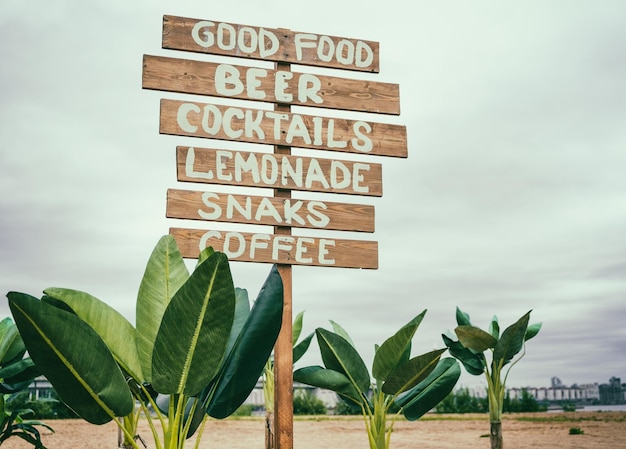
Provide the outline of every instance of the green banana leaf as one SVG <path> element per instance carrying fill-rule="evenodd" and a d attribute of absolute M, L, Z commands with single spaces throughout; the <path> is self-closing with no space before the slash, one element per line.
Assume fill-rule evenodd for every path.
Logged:
<path fill-rule="evenodd" d="M 10 317 L 5 317 L 0 323 L 0 365 L 2 365 L 21 359 L 25 353 L 26 349 L 15 324 Z"/>
<path fill-rule="evenodd" d="M 116 416 L 126 416 L 133 408 L 134 402 L 121 370 L 103 341 L 92 328 L 75 315 L 22 293 L 11 292 L 7 295 L 11 311 L 23 340 L 33 361 L 54 387 L 60 398 L 71 408 L 84 419 L 93 424 L 103 424 L 110 421 Z"/>
<path fill-rule="evenodd" d="M 431 372 L 429 376 L 412 389 L 408 391 L 396 399 L 396 404 L 402 407 L 403 414 L 410 422 L 418 419 L 432 409 L 450 393 L 456 384 L 460 376 L 461 372 L 460 366 L 456 360 L 452 358 L 445 358 L 440 360 L 435 369 Z"/>
<path fill-rule="evenodd" d="M 296 345 L 293 348 L 293 363 L 295 363 L 301 359 L 308 349 L 314 335 L 314 332 L 312 332 Z"/>
<path fill-rule="evenodd" d="M 494 337 L 495 339 L 499 339 L 500 335 L 500 329 L 498 320 L 497 316 L 494 315 L 491 321 L 489 326 L 488 333 Z"/>
<path fill-rule="evenodd" d="M 41 374 L 39 369 L 34 364 L 30 358 L 24 358 L 5 365 L 0 368 L 0 394 L 12 394 L 22 390 L 32 383 L 33 379 Z"/>
<path fill-rule="evenodd" d="M 502 366 L 508 364 L 516 354 L 520 352 L 523 347 L 524 342 L 524 338 L 526 334 L 531 311 L 529 311 L 516 322 L 504 330 L 501 337 L 497 342 L 494 348 L 493 359 L 495 361 L 503 360 Z"/>
<path fill-rule="evenodd" d="M 542 326 L 542 323 L 535 323 L 533 324 L 528 326 L 524 339 L 526 341 L 527 341 L 536 336 L 539 332 Z"/>
<path fill-rule="evenodd" d="M 494 348 L 498 341 L 491 335 L 480 328 L 469 325 L 462 325 L 455 328 L 455 332 L 462 345 L 476 352 L 482 352 L 490 348 Z"/>
<path fill-rule="evenodd" d="M 426 378 L 434 369 L 439 361 L 441 354 L 446 351 L 446 348 L 441 349 L 429 352 L 416 357 L 397 367 L 390 374 L 383 385 L 382 392 L 390 395 L 396 395 L 412 388 Z"/>
<path fill-rule="evenodd" d="M 300 311 L 296 316 L 293 321 L 292 326 L 292 331 L 293 363 L 295 363 L 302 358 L 308 349 L 315 333 L 313 332 L 306 336 L 303 340 L 298 343 L 298 339 L 300 338 L 303 326 L 303 321 L 304 311 Z"/>
<path fill-rule="evenodd" d="M 126 318 L 107 304 L 95 297 L 82 291 L 60 288 L 48 288 L 43 291 L 48 297 L 66 304 L 80 318 L 93 328 L 106 344 L 114 357 L 123 369 L 139 383 L 144 381 L 137 349 L 136 330 Z M 48 301 L 44 296 L 43 301 Z"/>
<path fill-rule="evenodd" d="M 389 338 L 376 350 L 372 367 L 372 375 L 376 380 L 386 381 L 391 372 L 409 359 L 410 353 L 411 341 L 426 313 L 426 309 L 396 332 L 393 336 Z"/>
<path fill-rule="evenodd" d="M 9 380 L 16 382 L 24 381 L 36 377 L 38 372 L 31 358 L 26 358 L 21 360 L 5 365 L 0 368 L 0 379 Z"/>
<path fill-rule="evenodd" d="M 370 388 L 371 384 L 369 373 L 361 357 L 353 346 L 341 336 L 337 334 L 322 328 L 317 328 L 316 333 L 322 359 L 326 368 L 339 372 L 347 376 L 358 390 L 365 395 Z"/>
<path fill-rule="evenodd" d="M 348 377 L 343 374 L 333 370 L 324 368 L 320 366 L 308 366 L 295 371 L 293 379 L 296 382 L 300 382 L 309 385 L 333 391 L 341 396 L 350 400 L 356 403 L 363 403 L 365 398 L 354 386 Z"/>
<path fill-rule="evenodd" d="M 351 338 L 345 329 L 340 325 L 334 321 L 333 320 L 329 320 L 334 332 L 342 337 L 352 346 L 356 348 L 356 346 Z"/>
<path fill-rule="evenodd" d="M 271 353 L 281 328 L 284 301 L 283 284 L 276 265 L 274 265 L 258 295 L 232 350 L 223 364 L 213 390 L 210 395 L 205 411 L 212 417 L 220 419 L 228 417 L 243 403 L 255 386 Z"/>
<path fill-rule="evenodd" d="M 300 311 L 296 316 L 293 321 L 292 326 L 292 347 L 295 347 L 300 337 L 303 325 L 303 321 L 304 311 Z"/>
<path fill-rule="evenodd" d="M 235 314 L 233 324 L 229 338 L 226 353 L 230 353 L 250 314 L 250 304 L 247 290 L 240 288 L 235 288 L 236 298 Z M 198 427 L 202 422 L 206 413 L 206 401 L 210 393 L 215 385 L 216 379 L 213 379 L 200 393 L 197 397 L 190 398 L 186 410 L 192 409 L 192 405 L 195 405 L 192 416 L 185 415 L 185 423 L 189 419 L 191 419 L 186 437 L 189 438 L 195 433 Z M 157 402 L 162 410 L 166 410 L 169 405 L 169 395 Z M 204 259 L 208 258 L 209 254 Z"/>
<path fill-rule="evenodd" d="M 28 387 L 32 382 L 33 378 L 27 381 L 19 382 L 0 382 L 0 392 L 2 395 L 7 394 L 13 394 L 22 391 Z"/>
<path fill-rule="evenodd" d="M 161 237 L 150 256 L 139 288 L 136 305 L 136 316 L 137 348 L 144 379 L 147 383 L 152 383 L 152 355 L 156 338 L 165 310 L 171 299 L 181 286 L 185 283 L 189 276 L 186 266 L 173 236 L 166 235 Z"/>
<path fill-rule="evenodd" d="M 457 305 L 456 310 L 456 317 L 457 325 L 461 326 L 464 325 L 471 325 L 470 318 L 469 314 L 466 313 L 461 311 L 459 307 Z"/>
<path fill-rule="evenodd" d="M 217 373 L 224 356 L 234 318 L 235 304 L 235 291 L 226 254 L 216 252 L 197 267 L 188 279 L 173 296 L 163 315 L 162 322 L 155 340 L 152 361 L 152 386 L 158 392 L 164 394 L 184 394 L 188 396 L 197 395 Z"/>
<path fill-rule="evenodd" d="M 235 288 L 235 310 L 233 324 L 230 334 L 228 343 L 227 345 L 226 354 L 230 353 L 250 313 L 250 303 L 247 290 L 240 288 Z"/>
<path fill-rule="evenodd" d="M 444 343 L 447 347 L 451 355 L 457 358 L 463 365 L 468 372 L 473 375 L 479 375 L 483 373 L 485 369 L 484 359 L 478 354 L 465 347 L 458 341 L 453 340 L 444 334 L 442 336 Z"/>

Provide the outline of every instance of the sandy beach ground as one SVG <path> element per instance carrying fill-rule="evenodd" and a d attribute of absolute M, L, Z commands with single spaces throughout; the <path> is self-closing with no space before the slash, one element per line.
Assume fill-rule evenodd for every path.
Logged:
<path fill-rule="evenodd" d="M 626 448 L 626 412 L 575 412 L 571 413 L 546 413 L 505 415 L 503 422 L 504 448 L 509 449 L 535 448 L 556 449 L 615 449 Z M 472 414 L 468 415 L 428 415 L 415 423 L 401 419 L 395 423 L 390 449 L 435 449 L 448 448 L 471 449 L 490 449 L 488 415 Z M 294 418 L 294 449 L 347 448 L 369 448 L 363 421 L 358 417 L 323 417 Z M 51 420 L 47 422 L 56 432 L 43 431 L 43 440 L 48 449 L 94 449 L 117 448 L 117 427 L 113 422 L 98 427 L 79 420 Z M 199 449 L 264 449 L 264 418 L 231 418 L 224 420 L 208 420 Z M 139 434 L 146 440 L 147 448 L 155 448 L 147 422 L 141 420 Z M 17 438 L 11 438 L 2 445 L 2 449 L 19 449 L 33 447 Z M 571 428 L 579 428 L 585 433 L 580 435 L 570 435 Z M 193 440 L 188 440 L 188 447 L 193 449 Z"/>

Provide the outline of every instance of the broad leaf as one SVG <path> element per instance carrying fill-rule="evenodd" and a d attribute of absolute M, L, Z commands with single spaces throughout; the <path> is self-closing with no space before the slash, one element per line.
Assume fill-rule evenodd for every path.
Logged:
<path fill-rule="evenodd" d="M 495 346 L 493 354 L 493 359 L 494 363 L 501 360 L 503 361 L 502 365 L 508 364 L 516 354 L 520 352 L 523 347 L 525 337 L 528 325 L 530 314 L 530 310 L 516 322 L 504 330 L 501 337 Z"/>
<path fill-rule="evenodd" d="M 84 419 L 93 424 L 102 424 L 110 421 L 116 416 L 125 416 L 133 409 L 134 402 L 123 375 L 104 342 L 92 328 L 75 315 L 21 293 L 12 292 L 7 295 L 12 313 L 30 356 L 42 373 L 52 384 L 61 399 Z"/>
<path fill-rule="evenodd" d="M 432 409 L 448 395 L 452 391 L 460 376 L 461 372 L 460 366 L 456 360 L 452 358 L 445 358 L 440 360 L 437 366 L 426 379 L 421 382 L 415 387 L 404 394 L 401 399 L 395 401 L 402 409 L 404 416 L 411 421 L 417 420 Z"/>
<path fill-rule="evenodd" d="M 152 383 L 152 356 L 154 344 L 165 309 L 176 292 L 188 278 L 189 274 L 173 236 L 166 235 L 161 238 L 155 247 L 148 261 L 139 289 L 136 305 L 136 313 L 137 345 L 143 376 L 148 383 Z"/>
<path fill-rule="evenodd" d="M 205 247 L 199 254 L 197 262 L 196 267 L 202 263 L 216 252 L 215 251 L 212 247 Z"/>
<path fill-rule="evenodd" d="M 9 380 L 16 382 L 24 381 L 36 377 L 39 370 L 35 366 L 31 358 L 26 358 L 1 367 L 0 370 L 0 379 Z"/>
<path fill-rule="evenodd" d="M 16 326 L 12 319 L 9 317 L 5 317 L 0 323 L 0 365 L 8 363 L 12 361 L 21 359 L 25 353 L 26 349 Z"/>
<path fill-rule="evenodd" d="M 491 322 L 490 323 L 488 331 L 490 335 L 492 335 L 495 339 L 499 339 L 500 335 L 500 330 L 497 316 L 494 315 Z"/>
<path fill-rule="evenodd" d="M 370 389 L 370 378 L 369 373 L 362 359 L 354 347 L 340 335 L 326 330 L 319 327 L 316 331 L 317 339 L 322 359 L 326 368 L 339 372 L 347 376 L 358 390 L 364 394 Z"/>
<path fill-rule="evenodd" d="M 490 348 L 494 348 L 497 342 L 497 341 L 493 336 L 479 328 L 469 325 L 461 325 L 456 328 L 455 332 L 462 345 L 471 350 L 477 352 L 482 352 Z"/>
<path fill-rule="evenodd" d="M 339 335 L 343 338 L 352 346 L 356 348 L 356 346 L 351 338 L 345 329 L 340 325 L 334 321 L 333 320 L 329 320 L 334 332 Z"/>
<path fill-rule="evenodd" d="M 274 264 L 259 294 L 232 350 L 225 361 L 216 381 L 215 387 L 206 410 L 209 415 L 216 418 L 225 418 L 230 415 L 243 403 L 255 386 L 271 353 L 281 328 L 283 308 L 283 283 L 276 266 Z"/>
<path fill-rule="evenodd" d="M 0 382 L 0 394 L 4 395 L 5 394 L 13 394 L 22 391 L 28 387 L 32 382 L 35 376 L 28 380 L 20 382 L 16 382 L 10 381 Z"/>
<path fill-rule="evenodd" d="M 300 311 L 296 316 L 293 321 L 292 326 L 292 346 L 295 347 L 300 337 L 303 325 L 303 319 L 304 311 Z"/>
<path fill-rule="evenodd" d="M 484 373 L 485 365 L 483 359 L 479 352 L 478 354 L 466 348 L 459 342 L 453 340 L 442 333 L 442 337 L 451 355 L 459 360 L 470 374 L 475 375 L 480 375 Z"/>
<path fill-rule="evenodd" d="M 113 308 L 90 294 L 75 290 L 59 288 L 49 288 L 43 291 L 48 296 L 69 306 L 75 314 L 93 328 L 106 344 L 120 366 L 138 382 L 144 381 L 138 355 L 136 341 L 136 330 L 129 321 Z"/>
<path fill-rule="evenodd" d="M 28 387 L 36 377 L 41 374 L 40 370 L 35 366 L 31 358 L 26 358 L 12 362 L 0 368 L 0 394 L 12 394 Z"/>
<path fill-rule="evenodd" d="M 309 366 L 295 371 L 293 379 L 294 381 L 320 388 L 330 390 L 356 403 L 363 403 L 364 398 L 354 386 L 348 377 L 343 374 L 333 370 L 324 368 L 320 366 Z"/>
<path fill-rule="evenodd" d="M 471 325 L 470 318 L 468 314 L 464 312 L 463 313 L 457 305 L 456 310 L 456 317 L 457 325 L 462 326 L 467 325 Z"/>
<path fill-rule="evenodd" d="M 250 303 L 247 290 L 240 288 L 235 288 L 235 295 L 236 301 L 233 325 L 231 329 L 227 346 L 226 353 L 227 354 L 231 351 L 250 313 Z"/>
<path fill-rule="evenodd" d="M 542 326 L 542 323 L 534 323 L 536 324 L 529 325 L 526 331 L 525 335 L 524 340 L 527 341 L 536 336 L 539 332 Z"/>
<path fill-rule="evenodd" d="M 389 376 L 383 385 L 382 390 L 385 394 L 396 395 L 412 388 L 425 379 L 435 368 L 439 360 L 441 355 L 447 349 L 443 348 L 420 355 L 397 367 Z"/>
<path fill-rule="evenodd" d="M 196 268 L 193 273 L 175 294 L 165 311 L 154 345 L 152 360 L 152 385 L 157 392 L 167 394 L 176 394 L 183 393 L 189 396 L 197 395 L 217 373 L 224 356 L 234 318 L 235 302 L 235 292 L 226 254 L 216 252 Z"/>
<path fill-rule="evenodd" d="M 293 363 L 295 363 L 301 359 L 308 349 L 314 335 L 314 331 L 308 335 L 300 342 L 295 346 L 293 348 Z"/>
<path fill-rule="evenodd" d="M 412 339 L 422 320 L 426 313 L 426 310 L 424 310 L 389 338 L 376 350 L 372 367 L 372 375 L 376 380 L 386 381 L 391 372 L 395 370 L 400 364 L 408 360 L 410 349 Z"/>

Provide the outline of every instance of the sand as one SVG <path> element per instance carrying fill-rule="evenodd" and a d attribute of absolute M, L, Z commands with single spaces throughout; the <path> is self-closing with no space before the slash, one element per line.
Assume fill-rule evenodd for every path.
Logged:
<path fill-rule="evenodd" d="M 503 421 L 504 449 L 538 448 L 555 449 L 613 449 L 626 448 L 626 412 L 576 412 L 572 413 L 547 413 L 506 415 Z M 439 449 L 443 448 L 478 449 L 490 449 L 488 416 L 473 415 L 428 415 L 415 423 L 402 420 L 396 422 L 389 449 Z M 347 448 L 369 448 L 362 418 L 354 417 L 296 417 L 294 421 L 294 449 Z M 55 433 L 43 432 L 43 440 L 48 449 L 90 449 L 117 448 L 117 426 L 113 423 L 97 426 L 89 424 L 81 420 L 51 420 L 45 422 L 55 429 Z M 225 420 L 208 420 L 199 449 L 264 449 L 264 418 L 232 418 Z M 32 447 L 18 438 L 11 438 L 2 445 L 2 449 L 15 449 Z M 149 448 L 155 448 L 148 426 L 144 420 L 140 424 L 140 434 L 146 441 Z M 570 429 L 577 427 L 585 432 L 581 435 L 569 435 Z M 188 448 L 193 448 L 193 440 L 188 440 Z"/>

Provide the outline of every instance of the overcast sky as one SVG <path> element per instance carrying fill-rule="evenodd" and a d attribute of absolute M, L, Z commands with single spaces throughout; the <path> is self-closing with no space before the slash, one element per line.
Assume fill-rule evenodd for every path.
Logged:
<path fill-rule="evenodd" d="M 55 286 L 85 290 L 112 305 L 133 321 L 136 294 L 150 251 L 170 226 L 201 227 L 202 223 L 165 219 L 165 195 L 167 188 L 191 188 L 176 182 L 175 145 L 211 145 L 205 140 L 159 135 L 159 98 L 186 99 L 185 95 L 141 90 L 142 55 L 148 54 L 213 61 L 209 56 L 160 49 L 163 14 L 354 38 L 380 42 L 380 75 L 333 71 L 328 74 L 400 84 L 401 116 L 372 116 L 370 120 L 407 125 L 409 158 L 376 158 L 383 166 L 383 198 L 361 198 L 376 207 L 376 233 L 346 237 L 379 241 L 379 270 L 294 267 L 293 311 L 305 310 L 305 333 L 334 320 L 344 325 L 370 365 L 374 343 L 381 343 L 421 310 L 429 310 L 415 338 L 414 355 L 442 346 L 441 333 L 454 328 L 456 305 L 470 314 L 475 324 L 485 328 L 496 313 L 503 329 L 532 308 L 531 322 L 544 322 L 541 333 L 528 344 L 526 358 L 512 369 L 508 386 L 548 386 L 553 375 L 567 384 L 606 383 L 611 376 L 626 377 L 626 13 L 623 0 L 498 2 L 476 1 L 252 1 L 36 1 L 4 0 L 0 12 L 0 289 L 3 297 L 11 289 L 39 296 L 44 288 Z M 236 284 L 256 294 L 270 268 L 269 264 L 231 263 Z M 314 344 L 305 362 L 319 363 L 318 348 Z M 464 385 L 484 384 L 484 379 L 463 375 Z M 0 315 L 9 316 L 7 302 L 1 301 Z M 341 196 L 328 195 L 329 201 L 342 201 Z"/>

